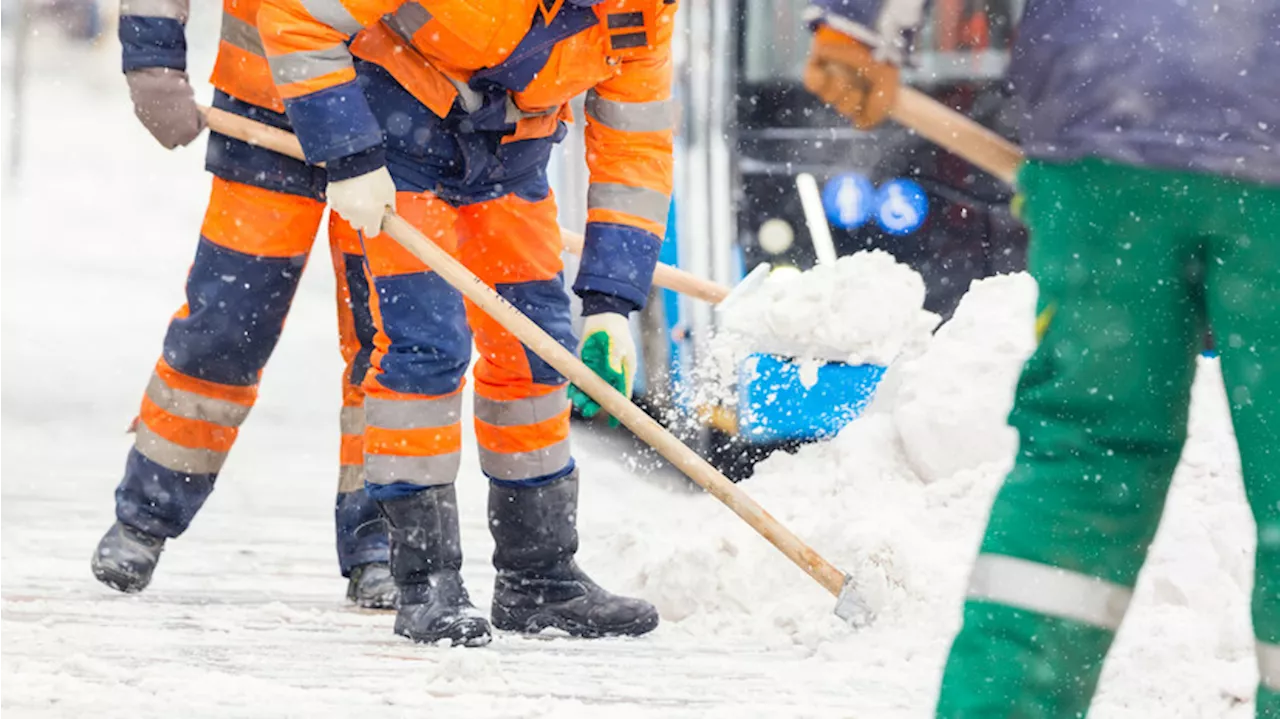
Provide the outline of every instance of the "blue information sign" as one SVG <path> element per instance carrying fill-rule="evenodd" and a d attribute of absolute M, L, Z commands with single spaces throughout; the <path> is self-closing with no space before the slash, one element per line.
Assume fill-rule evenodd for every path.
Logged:
<path fill-rule="evenodd" d="M 897 178 L 884 183 L 880 187 L 875 199 L 875 215 L 877 224 L 885 231 L 894 235 L 903 235 L 913 232 L 923 224 L 928 212 L 928 199 L 922 187 L 914 181 L 903 178 Z"/>
<path fill-rule="evenodd" d="M 843 173 L 832 178 L 825 184 L 822 194 L 822 200 L 828 221 L 837 228 L 847 230 L 853 229 L 865 223 L 870 217 L 874 207 L 875 189 L 869 179 L 856 173 Z"/>

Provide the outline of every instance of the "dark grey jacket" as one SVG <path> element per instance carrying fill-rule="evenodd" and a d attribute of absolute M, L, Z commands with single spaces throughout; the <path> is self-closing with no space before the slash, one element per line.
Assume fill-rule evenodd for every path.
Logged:
<path fill-rule="evenodd" d="M 1138 166 L 1194 171 L 1280 185 L 1280 0 L 1029 0 L 1017 35 L 1009 73 L 1021 105 L 1020 138 L 1027 156 L 1051 161 L 1098 157 Z M 814 0 L 815 17 L 862 39 L 879 42 L 885 55 L 899 60 L 920 17 L 921 0 Z"/>

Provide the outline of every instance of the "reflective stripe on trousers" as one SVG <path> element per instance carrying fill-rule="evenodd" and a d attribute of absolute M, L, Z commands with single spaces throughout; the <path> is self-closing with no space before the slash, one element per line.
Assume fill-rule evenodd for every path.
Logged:
<path fill-rule="evenodd" d="M 570 461 L 568 388 L 562 386 L 545 395 L 520 399 L 498 400 L 475 395 L 475 420 L 481 470 L 491 478 L 510 481 L 533 479 L 554 474 L 564 469 Z"/>
<path fill-rule="evenodd" d="M 366 414 L 364 406 L 344 406 L 340 413 L 340 430 L 343 435 L 357 435 L 364 433 L 366 425 Z"/>
<path fill-rule="evenodd" d="M 967 599 L 992 602 L 1052 617 L 1074 621 L 1113 631 L 1120 626 L 1132 596 L 1132 590 L 1095 577 L 1023 559 L 993 554 L 980 554 L 976 561 L 967 591 Z"/>
<path fill-rule="evenodd" d="M 1257 641 L 1255 645 L 1261 685 L 1273 691 L 1280 692 L 1280 644 L 1275 644 Z"/>
<path fill-rule="evenodd" d="M 340 413 L 340 423 L 342 438 L 340 456 L 339 493 L 347 493 L 357 491 L 364 487 L 363 438 L 365 427 L 365 411 L 363 406 L 344 406 Z"/>
<path fill-rule="evenodd" d="M 239 427 L 249 414 L 251 407 L 226 400 L 204 396 L 195 392 L 170 387 L 158 374 L 153 373 L 145 392 L 147 398 L 159 408 L 175 416 L 231 427 Z"/>
<path fill-rule="evenodd" d="M 240 395 L 240 401 L 210 396 L 199 391 L 202 387 L 207 392 L 223 391 L 220 387 L 206 381 L 187 378 L 161 363 L 148 382 L 136 428 L 135 448 L 144 456 L 162 467 L 185 474 L 215 474 L 219 471 L 236 436 L 238 428 L 248 415 L 252 406 L 252 388 L 226 388 L 227 395 Z M 176 388 L 172 383 L 186 385 Z"/>
<path fill-rule="evenodd" d="M 364 486 L 365 481 L 364 464 L 341 464 L 339 472 L 339 482 L 338 489 L 339 493 L 348 493 L 361 490 Z"/>
<path fill-rule="evenodd" d="M 155 433 L 143 423 L 139 423 L 135 432 L 135 447 L 138 452 L 151 461 L 167 469 L 184 474 L 192 475 L 218 474 L 227 456 L 227 452 L 198 448 L 186 447 L 171 441 Z"/>
<path fill-rule="evenodd" d="M 365 400 L 365 481 L 374 484 L 388 484 L 400 482 L 425 486 L 449 484 L 455 480 L 460 462 L 461 440 L 461 391 L 439 397 L 391 399 L 367 396 Z"/>

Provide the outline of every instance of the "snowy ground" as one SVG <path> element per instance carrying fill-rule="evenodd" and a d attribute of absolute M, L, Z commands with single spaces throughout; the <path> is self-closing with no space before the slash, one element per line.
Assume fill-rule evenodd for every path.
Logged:
<path fill-rule="evenodd" d="M 331 500 L 336 480 L 338 372 L 326 254 L 315 257 L 253 413 L 210 501 L 187 535 L 171 544 L 147 593 L 123 597 L 95 583 L 87 566 L 93 545 L 112 520 L 112 495 L 130 439 L 125 433 L 181 291 L 208 189 L 200 147 L 166 154 L 135 124 L 109 47 L 41 58 L 30 86 L 26 174 L 4 186 L 2 264 L 2 552 L 3 710 L 13 717 L 59 716 L 308 717 L 375 715 L 689 717 L 919 717 L 929 713 L 986 507 L 1009 458 L 998 426 L 986 434 L 992 461 L 957 469 L 945 462 L 956 442 L 944 420 L 991 423 L 1008 391 L 1010 346 L 988 353 L 981 339 L 1003 327 L 960 326 L 936 356 L 962 358 L 959 371 L 985 379 L 992 402 L 948 391 L 928 363 L 903 379 L 902 404 L 858 422 L 830 443 L 773 459 L 744 487 L 830 559 L 855 575 L 881 614 L 874 627 L 856 634 L 831 616 L 832 599 L 707 496 L 692 493 L 666 472 L 634 464 L 626 440 L 575 435 L 584 474 L 583 562 L 603 583 L 656 601 L 666 622 L 645 639 L 597 642 L 500 636 L 485 650 L 416 647 L 390 634 L 391 615 L 347 609 L 332 550 Z M 1091 717 L 1249 717 L 1254 673 L 1246 607 L 1253 540 L 1216 365 L 1208 362 L 1197 385 L 1192 433 L 1160 536 Z M 468 581 L 479 605 L 489 601 L 491 544 L 482 522 L 484 484 L 472 457 L 460 480 Z"/>

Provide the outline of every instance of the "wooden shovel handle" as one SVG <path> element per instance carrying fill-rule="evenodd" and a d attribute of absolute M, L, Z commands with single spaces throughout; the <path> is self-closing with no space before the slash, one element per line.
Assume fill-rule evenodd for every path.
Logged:
<path fill-rule="evenodd" d="M 201 107 L 210 130 L 301 161 L 306 162 L 300 143 L 294 134 L 217 108 Z"/>
<path fill-rule="evenodd" d="M 1024 158 L 1020 148 L 972 120 L 911 87 L 900 86 L 890 114 L 893 119 L 924 137 L 1011 185 L 1015 182 L 1017 170 Z"/>

